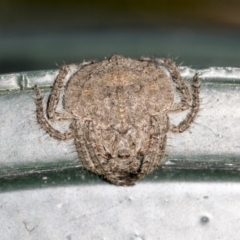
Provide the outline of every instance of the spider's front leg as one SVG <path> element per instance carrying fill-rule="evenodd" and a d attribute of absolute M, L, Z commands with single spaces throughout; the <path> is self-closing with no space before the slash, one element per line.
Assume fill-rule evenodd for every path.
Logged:
<path fill-rule="evenodd" d="M 155 64 L 156 65 L 165 67 L 170 74 L 172 79 L 176 86 L 177 92 L 179 93 L 181 101 L 178 103 L 174 103 L 170 110 L 168 110 L 172 112 L 176 112 L 183 111 L 189 109 L 190 105 L 191 105 L 192 97 L 188 87 L 185 82 L 181 76 L 180 72 L 175 63 L 175 62 L 170 59 L 158 58 L 149 58 L 143 57 L 145 58 L 140 58 L 140 61 L 144 61 Z"/>
<path fill-rule="evenodd" d="M 73 136 L 72 131 L 66 132 L 67 133 L 62 133 L 59 131 L 53 128 L 49 123 L 44 114 L 43 105 L 43 98 L 40 92 L 40 89 L 36 86 L 35 85 L 34 90 L 36 97 L 36 101 L 35 99 L 36 105 L 36 113 L 37 121 L 45 132 L 46 132 L 52 137 L 58 140 L 67 140 L 73 138 Z"/>
<path fill-rule="evenodd" d="M 191 124 L 195 119 L 199 111 L 200 105 L 200 99 L 199 94 L 200 82 L 197 74 L 193 77 L 192 88 L 192 102 L 190 106 L 190 111 L 187 115 L 185 119 L 176 126 L 172 124 L 170 126 L 170 130 L 173 132 L 180 133 L 184 131 L 189 128 Z"/>
<path fill-rule="evenodd" d="M 68 65 L 61 67 L 58 75 L 57 76 L 53 86 L 53 88 L 49 97 L 47 107 L 47 115 L 49 119 L 54 121 L 57 117 L 56 109 L 60 99 L 60 96 L 61 90 L 63 86 L 63 82 L 66 77 L 68 73 L 70 68 L 69 65 Z"/>
<path fill-rule="evenodd" d="M 186 110 L 190 108 L 192 100 L 192 95 L 190 91 L 188 86 L 182 77 L 180 72 L 174 61 L 173 61 L 170 59 L 161 59 L 162 64 L 169 72 L 174 83 L 175 83 L 177 92 L 179 93 L 180 98 L 180 102 L 178 103 L 174 103 L 170 110 L 172 112 L 178 112 Z"/>
<path fill-rule="evenodd" d="M 60 100 L 60 97 L 61 91 L 64 86 L 64 81 L 71 69 L 75 67 L 78 71 L 83 65 L 87 65 L 83 63 L 80 64 L 75 64 L 65 65 L 61 67 L 55 81 L 51 92 L 48 100 L 47 109 L 47 116 L 51 121 L 60 120 L 67 120 L 72 119 L 72 115 L 71 114 L 66 112 L 62 113 L 56 112 L 56 109 Z"/>
<path fill-rule="evenodd" d="M 169 129 L 173 132 L 179 133 L 184 131 L 189 128 L 191 124 L 194 120 L 196 117 L 199 110 L 200 103 L 199 94 L 200 83 L 197 73 L 193 78 L 192 85 L 190 90 L 188 86 L 181 76 L 180 72 L 175 63 L 170 59 L 160 59 L 159 58 L 158 63 L 166 67 L 170 74 L 174 83 L 176 84 L 176 88 L 179 94 L 181 99 L 180 103 L 174 103 L 169 112 L 180 112 L 185 110 L 190 109 L 190 111 L 186 117 L 180 124 L 176 126 L 171 124 Z"/>

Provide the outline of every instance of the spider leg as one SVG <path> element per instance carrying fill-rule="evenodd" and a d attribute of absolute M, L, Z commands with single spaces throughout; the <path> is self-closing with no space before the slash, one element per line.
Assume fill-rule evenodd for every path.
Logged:
<path fill-rule="evenodd" d="M 195 119 L 198 113 L 200 105 L 200 100 L 199 93 L 200 83 L 197 74 L 193 77 L 192 88 L 192 102 L 190 106 L 190 111 L 187 115 L 185 119 L 176 126 L 172 124 L 170 125 L 170 129 L 171 131 L 176 133 L 180 133 L 184 131 L 189 128 L 191 124 Z"/>
<path fill-rule="evenodd" d="M 48 100 L 47 109 L 47 115 L 50 120 L 55 120 L 56 116 L 56 114 L 55 114 L 58 103 L 59 103 L 61 90 L 63 86 L 63 82 L 67 75 L 70 69 L 70 66 L 68 65 L 64 65 L 66 66 L 61 67 L 58 75 L 57 76 L 55 81 L 50 95 Z"/>
<path fill-rule="evenodd" d="M 82 129 L 82 127 L 79 121 L 74 121 L 72 125 L 73 130 L 74 134 L 74 140 L 76 149 L 80 159 L 84 167 L 88 170 L 97 174 L 99 174 L 98 168 L 97 170 L 96 168 L 96 164 L 92 161 L 92 157 L 90 153 L 89 152 L 86 142 L 85 135 Z"/>
<path fill-rule="evenodd" d="M 183 79 L 181 75 L 179 70 L 176 65 L 175 62 L 170 59 L 162 59 L 162 64 L 169 72 L 171 76 L 173 81 L 176 85 L 177 93 L 178 91 L 181 101 L 178 103 L 174 103 L 172 107 L 169 111 L 172 112 L 177 112 L 186 110 L 190 108 L 192 99 L 192 95 L 187 84 L 186 83 Z M 158 62 L 160 63 L 160 58 Z"/>
<path fill-rule="evenodd" d="M 84 63 L 76 64 L 65 65 L 61 67 L 55 81 L 50 95 L 49 98 L 47 106 L 47 115 L 50 120 L 67 120 L 72 119 L 72 115 L 71 114 L 66 112 L 64 113 L 60 113 L 56 112 L 56 109 L 60 100 L 60 97 L 61 91 L 64 85 L 64 81 L 68 74 L 71 69 L 71 68 L 75 68 L 78 70 L 82 68 L 82 67 L 93 63 L 94 62 L 82 62 Z"/>
<path fill-rule="evenodd" d="M 152 117 L 151 121 L 152 129 L 152 133 L 150 137 L 149 148 L 147 153 L 144 158 L 140 171 L 138 175 L 138 179 L 142 178 L 157 168 L 161 163 L 165 154 L 166 145 L 167 137 L 167 133 L 169 125 L 169 121 L 167 116 L 164 116 L 159 119 L 156 117 Z M 159 121 L 167 123 L 163 126 L 159 125 Z"/>
<path fill-rule="evenodd" d="M 88 170 L 106 178 L 109 181 L 115 184 L 117 183 L 105 168 L 104 163 L 104 157 L 99 154 L 98 153 L 98 147 L 95 143 L 97 137 L 96 135 L 94 139 L 93 140 L 91 135 L 92 135 L 94 130 L 92 126 L 92 122 L 90 121 L 86 121 L 82 127 L 80 123 L 80 122 L 75 121 L 73 124 L 73 128 L 75 136 L 75 143 L 76 149 L 82 161 L 83 166 Z"/>
<path fill-rule="evenodd" d="M 192 99 L 192 95 L 187 85 L 181 76 L 180 72 L 175 63 L 175 62 L 170 59 L 152 58 L 145 57 L 138 60 L 143 61 L 144 61 L 158 65 L 163 66 L 167 69 L 170 74 L 172 79 L 176 86 L 176 89 L 180 96 L 181 101 L 178 103 L 174 103 L 169 111 L 170 112 L 178 112 L 186 110 L 190 108 Z"/>
<path fill-rule="evenodd" d="M 58 140 L 67 140 L 73 138 L 72 132 L 70 131 L 65 133 L 61 133 L 61 132 L 55 129 L 50 125 L 48 121 L 44 115 L 43 104 L 43 98 L 40 92 L 40 90 L 36 85 L 34 88 L 34 93 L 35 91 L 36 98 L 35 103 L 36 101 L 36 112 L 37 122 L 39 123 L 43 130 L 44 130 L 52 137 Z"/>
<path fill-rule="evenodd" d="M 155 59 L 155 62 L 166 67 L 170 74 L 175 84 L 181 100 L 180 103 L 174 103 L 169 112 L 180 112 L 185 110 L 190 109 L 190 111 L 186 117 L 180 124 L 176 126 L 172 124 L 170 126 L 170 130 L 173 132 L 180 133 L 188 129 L 196 117 L 199 110 L 200 103 L 199 94 L 200 83 L 197 74 L 193 77 L 193 83 L 192 81 L 191 92 L 189 89 L 187 85 L 181 76 L 180 72 L 176 66 L 176 64 L 170 59 Z"/>
<path fill-rule="evenodd" d="M 86 148 L 88 149 L 89 155 L 94 165 L 95 169 L 95 173 L 106 176 L 107 172 L 104 167 L 104 162 L 105 159 L 99 154 L 98 153 L 98 146 L 96 146 L 96 141 L 98 137 L 95 132 L 92 121 L 85 121 L 83 130 Z"/>
<path fill-rule="evenodd" d="M 86 130 L 85 135 L 88 139 L 86 140 L 91 158 L 94 162 L 95 167 L 98 171 L 96 173 L 103 177 L 108 181 L 116 185 L 127 185 L 123 183 L 125 182 L 120 180 L 118 174 L 113 174 L 112 169 L 110 169 L 107 163 L 107 159 L 105 158 L 101 152 L 105 152 L 104 151 L 100 145 L 100 140 L 98 137 L 98 135 L 93 127 L 93 125 L 92 121 L 86 121 L 85 126 L 86 126 Z"/>
<path fill-rule="evenodd" d="M 165 155 L 166 144 L 167 136 L 165 135 L 162 135 L 158 136 L 158 139 L 155 139 L 154 143 L 153 143 L 144 159 L 144 161 L 141 168 L 141 172 L 138 175 L 138 179 L 140 179 L 144 177 L 156 169 L 162 162 Z"/>

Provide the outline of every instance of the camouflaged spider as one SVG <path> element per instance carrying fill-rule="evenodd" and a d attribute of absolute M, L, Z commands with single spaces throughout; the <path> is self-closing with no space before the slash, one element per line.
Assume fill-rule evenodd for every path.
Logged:
<path fill-rule="evenodd" d="M 178 69 L 173 61 L 169 59 L 143 58 L 136 60 L 130 59 L 117 55 L 113 56 L 100 62 L 90 62 L 63 66 L 57 76 L 51 93 L 49 97 L 45 116 L 43 108 L 43 98 L 38 87 L 35 88 L 37 111 L 36 109 L 37 120 L 41 127 L 52 137 L 58 140 L 74 139 L 76 149 L 84 167 L 102 177 L 106 180 L 116 185 L 134 185 L 135 181 L 144 177 L 158 167 L 164 159 L 168 131 L 180 133 L 188 129 L 199 111 L 199 90 L 200 84 L 196 74 L 193 78 L 191 90 L 182 78 Z M 184 111 L 190 110 L 185 119 L 176 126 L 170 123 L 168 113 Z M 59 120 L 71 120 L 68 132 L 62 133 L 52 127 L 50 123 Z M 60 103 L 60 94 L 63 90 L 63 111 L 60 113 L 55 110 Z M 76 69 L 64 86 L 64 80 L 72 66 Z M 175 92 L 180 96 L 180 102 L 175 102 L 174 98 Z"/>

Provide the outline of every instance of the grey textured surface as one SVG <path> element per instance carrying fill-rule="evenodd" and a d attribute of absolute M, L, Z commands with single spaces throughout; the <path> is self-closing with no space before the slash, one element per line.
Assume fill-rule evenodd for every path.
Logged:
<path fill-rule="evenodd" d="M 238 239 L 239 216 L 240 178 L 238 173 L 240 157 L 239 123 L 240 115 L 240 96 L 239 92 L 240 74 L 240 69 L 234 68 L 216 68 L 194 69 L 182 67 L 182 74 L 188 79 L 197 71 L 202 81 L 201 93 L 202 109 L 194 125 L 187 132 L 178 135 L 172 134 L 168 136 L 167 158 L 163 167 L 133 187 L 116 187 L 108 184 L 83 170 L 71 142 L 58 142 L 45 135 L 36 123 L 35 110 L 32 87 L 37 84 L 41 87 L 46 96 L 58 71 L 43 71 L 4 75 L 0 76 L 0 157 L 0 188 L 2 192 L 0 200 L 0 215 L 1 239 L 139 239 Z"/>
<path fill-rule="evenodd" d="M 96 240 L 129 239 L 134 240 L 153 239 L 194 239 L 198 240 L 207 239 L 239 239 L 238 233 L 240 224 L 239 215 L 240 205 L 239 200 L 240 196 L 239 183 L 227 184 L 223 195 L 223 184 L 215 183 L 196 183 L 162 182 L 160 183 L 143 183 L 131 188 L 110 186 L 106 184 L 100 185 L 73 186 L 11 192 L 1 194 L 0 209 L 1 239 L 59 239 L 63 240 L 76 239 L 92 239 Z"/>

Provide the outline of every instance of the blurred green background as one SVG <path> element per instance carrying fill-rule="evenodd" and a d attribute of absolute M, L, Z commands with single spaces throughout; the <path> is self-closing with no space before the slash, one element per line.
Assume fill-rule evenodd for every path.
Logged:
<path fill-rule="evenodd" d="M 88 1 L 64 0 L 54 1 L 44 0 L 40 1 L 26 0 L 0 0 L 0 73 L 47 69 L 53 69 L 65 63 L 79 62 L 85 59 L 102 59 L 116 53 L 129 57 L 152 56 L 178 58 L 177 62 L 185 65 L 210 66 L 225 66 L 240 67 L 240 1 L 234 0 L 204 0 L 200 1 L 182 0 L 163 1 L 151 0 L 124 0 L 116 1 L 104 0 L 100 1 L 94 0 Z"/>

